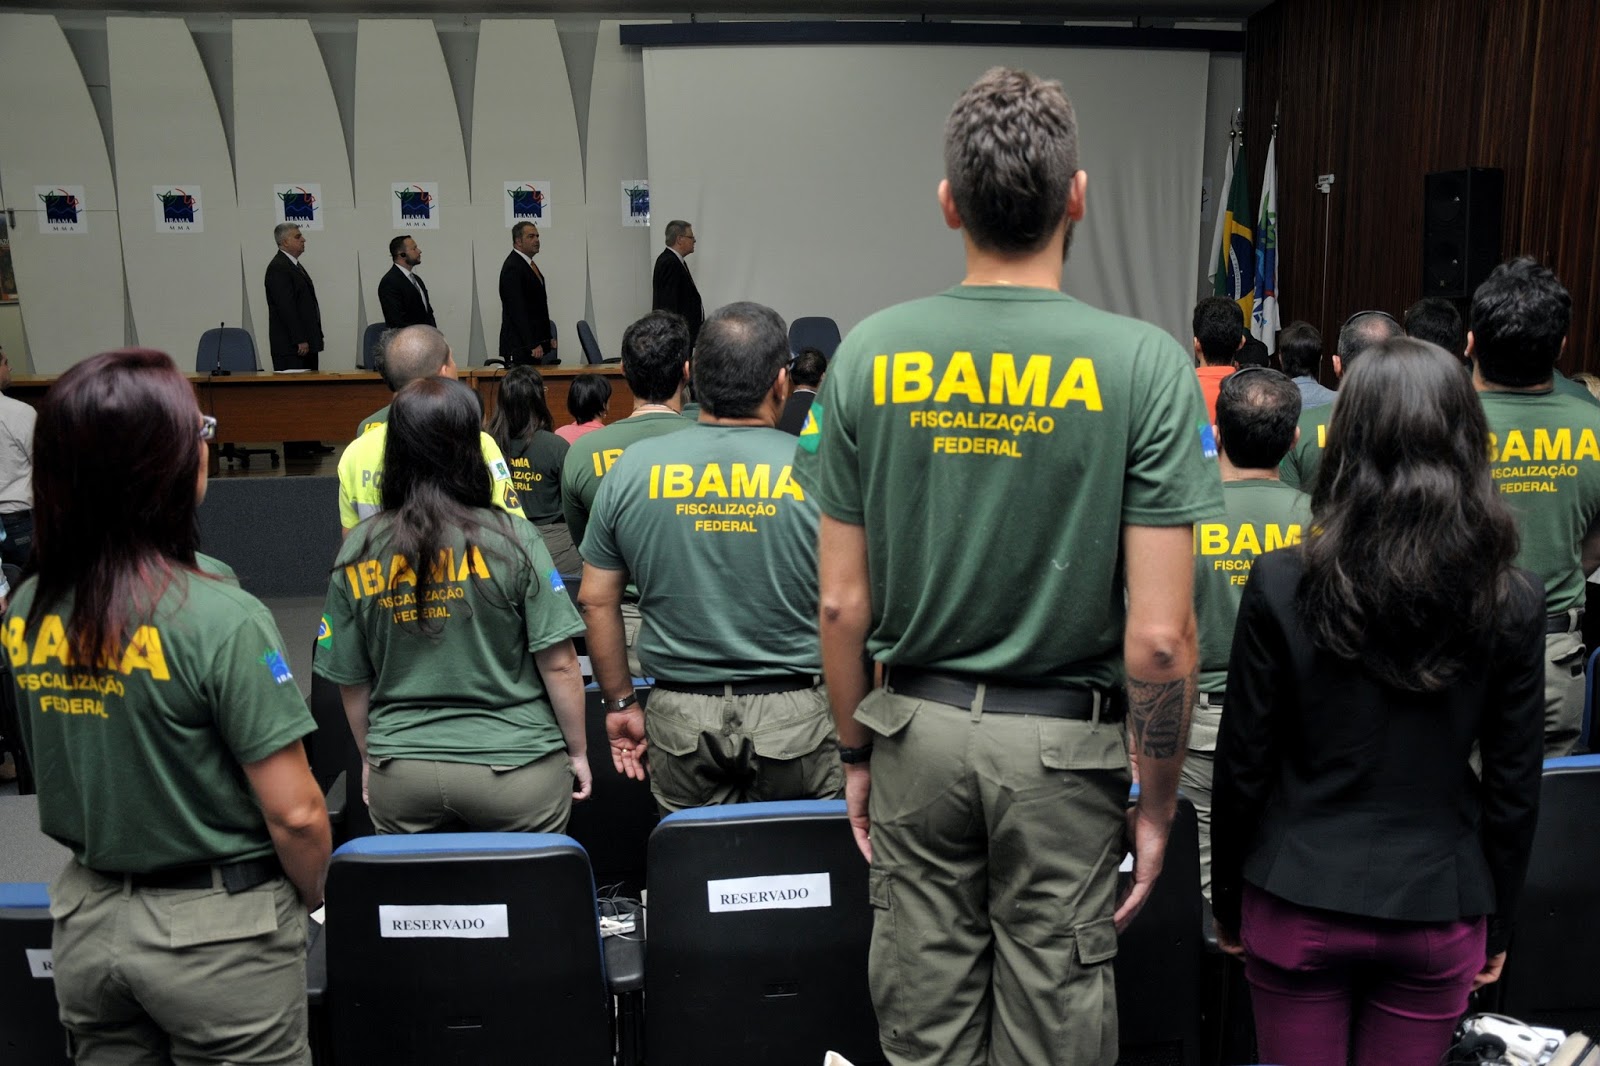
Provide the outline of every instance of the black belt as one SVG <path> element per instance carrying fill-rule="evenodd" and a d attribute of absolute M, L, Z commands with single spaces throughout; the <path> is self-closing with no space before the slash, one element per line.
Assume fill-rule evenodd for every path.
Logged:
<path fill-rule="evenodd" d="M 124 880 L 133 887 L 165 889 L 210 889 L 218 882 L 213 873 L 220 875 L 220 882 L 229 894 L 237 894 L 285 875 L 277 856 L 273 856 L 224 864 L 206 865 L 197 864 L 173 867 L 152 871 L 131 873 L 95 870 L 102 876 L 114 880 Z"/>
<path fill-rule="evenodd" d="M 732 695 L 737 696 L 773 694 L 816 688 L 822 680 L 815 675 L 790 675 L 779 678 L 738 680 L 727 682 L 716 682 L 700 683 L 671 681 L 659 678 L 655 679 L 655 688 L 668 691 L 710 696 Z"/>
<path fill-rule="evenodd" d="M 1580 608 L 1547 615 L 1546 626 L 1546 635 L 1552 635 L 1580 631 L 1586 610 Z"/>
<path fill-rule="evenodd" d="M 979 683 L 984 685 L 982 712 L 987 713 L 1034 715 L 1085 721 L 1094 720 L 1097 698 L 1100 705 L 1099 721 L 1120 722 L 1123 716 L 1123 703 L 1115 693 L 1082 688 L 1023 686 L 989 683 L 951 674 L 914 668 L 892 667 L 887 670 L 885 685 L 890 692 L 918 699 L 924 699 L 963 708 L 970 708 L 976 698 Z"/>

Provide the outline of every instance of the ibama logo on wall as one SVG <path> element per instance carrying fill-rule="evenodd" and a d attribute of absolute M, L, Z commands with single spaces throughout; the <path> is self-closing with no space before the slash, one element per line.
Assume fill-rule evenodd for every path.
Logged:
<path fill-rule="evenodd" d="M 153 187 L 156 210 L 156 227 L 158 232 L 173 233 L 197 233 L 203 231 L 203 209 L 200 187 L 196 185 L 158 185 Z"/>
<path fill-rule="evenodd" d="M 400 182 L 391 184 L 394 197 L 393 221 L 395 228 L 410 229 L 431 229 L 440 227 L 440 203 L 438 185 L 432 182 Z"/>
<path fill-rule="evenodd" d="M 45 234 L 68 234 L 83 233 L 87 231 L 87 211 L 85 205 L 84 187 L 80 185 L 63 185 L 59 186 L 35 186 L 34 190 L 44 210 L 39 214 L 39 230 Z"/>

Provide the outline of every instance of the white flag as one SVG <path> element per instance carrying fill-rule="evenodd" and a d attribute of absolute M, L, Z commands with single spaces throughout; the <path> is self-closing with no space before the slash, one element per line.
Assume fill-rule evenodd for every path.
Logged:
<path fill-rule="evenodd" d="M 1277 293 L 1278 239 L 1275 150 L 1275 132 L 1269 145 L 1255 232 L 1255 288 L 1251 319 L 1251 334 L 1265 344 L 1269 355 L 1275 351 L 1275 336 L 1280 324 Z"/>
<path fill-rule="evenodd" d="M 1227 216 L 1227 201 L 1232 185 L 1232 178 L 1234 167 L 1234 140 L 1231 136 L 1226 154 L 1224 178 L 1219 190 L 1213 198 L 1215 207 L 1215 224 L 1208 262 L 1210 268 L 1208 275 L 1217 294 L 1224 294 L 1226 289 L 1216 286 L 1216 279 L 1222 268 L 1221 256 Z"/>

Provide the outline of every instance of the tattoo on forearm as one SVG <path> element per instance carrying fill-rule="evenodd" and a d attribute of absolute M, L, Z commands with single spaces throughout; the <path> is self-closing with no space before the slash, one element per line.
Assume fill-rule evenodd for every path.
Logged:
<path fill-rule="evenodd" d="M 1152 758 L 1170 758 L 1178 755 L 1186 741 L 1185 732 L 1188 679 L 1157 683 L 1145 682 L 1130 677 L 1127 682 L 1128 714 L 1136 748 L 1139 754 Z"/>

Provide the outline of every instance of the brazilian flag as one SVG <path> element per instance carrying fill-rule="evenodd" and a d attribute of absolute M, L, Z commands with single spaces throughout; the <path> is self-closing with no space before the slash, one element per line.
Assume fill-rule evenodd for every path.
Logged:
<path fill-rule="evenodd" d="M 1248 195 L 1246 175 L 1247 162 L 1242 145 L 1237 152 L 1225 212 L 1222 243 L 1213 279 L 1215 295 L 1230 297 L 1240 305 L 1246 324 L 1252 320 L 1255 284 L 1255 252 L 1253 239 L 1252 216 Z"/>

